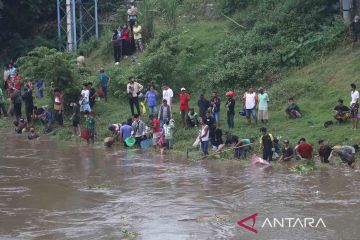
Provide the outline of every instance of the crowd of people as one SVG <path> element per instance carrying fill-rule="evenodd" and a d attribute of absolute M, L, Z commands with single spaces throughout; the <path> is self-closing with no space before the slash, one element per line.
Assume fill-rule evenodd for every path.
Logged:
<path fill-rule="evenodd" d="M 120 123 L 114 123 L 107 127 L 112 135 L 104 140 L 106 146 L 111 146 L 118 141 L 125 147 L 137 146 L 143 148 L 158 146 L 163 155 L 165 151 L 173 148 L 178 127 L 174 118 L 174 112 L 180 111 L 180 126 L 185 129 L 197 129 L 197 135 L 193 147 L 199 147 L 205 156 L 209 154 L 211 148 L 215 155 L 225 150 L 234 150 L 234 158 L 245 159 L 257 144 L 264 160 L 269 162 L 276 160 L 283 162 L 302 159 L 314 159 L 314 146 L 301 137 L 293 149 L 287 138 L 282 143 L 269 132 L 266 127 L 269 123 L 270 119 L 269 109 L 270 97 L 264 88 L 260 88 L 256 92 L 252 86 L 239 98 L 234 91 L 228 91 L 223 96 L 214 91 L 209 99 L 204 94 L 200 95 L 196 106 L 190 106 L 191 96 L 185 87 L 179 88 L 179 93 L 175 95 L 168 83 L 163 83 L 161 91 L 156 90 L 155 85 L 149 84 L 146 88 L 131 76 L 126 87 L 126 93 L 128 98 L 131 117 L 125 119 Z M 45 106 L 40 107 L 34 106 L 34 91 L 37 87 L 37 98 L 44 97 L 43 83 L 39 80 L 35 82 L 22 78 L 15 60 L 4 66 L 3 89 L 0 88 L 0 115 L 5 117 L 12 116 L 14 120 L 15 132 L 19 134 L 29 131 L 28 138 L 32 140 L 40 137 L 34 126 L 42 124 L 43 128 L 42 132 L 47 133 L 64 126 L 64 119 L 65 101 L 70 102 L 69 106 L 72 110 L 71 120 L 72 124 L 73 136 L 78 136 L 84 139 L 89 143 L 94 143 L 96 135 L 96 129 L 95 106 L 97 97 L 103 98 L 105 102 L 108 100 L 110 79 L 109 75 L 101 68 L 98 79 L 99 88 L 97 92 L 91 82 L 85 83 L 79 92 L 78 99 L 64 99 L 63 89 L 51 88 L 54 104 L 52 108 Z M 141 27 L 137 21 L 137 9 L 132 2 L 127 12 L 128 16 L 128 22 L 118 29 L 114 29 L 111 41 L 114 49 L 114 60 L 117 66 L 122 56 L 127 57 L 132 55 L 134 51 L 143 51 L 144 47 L 142 42 Z M 351 119 L 353 130 L 357 129 L 358 120 L 359 94 L 355 84 L 351 84 L 351 102 L 348 108 L 342 99 L 338 99 L 338 104 L 334 109 L 334 117 L 340 125 Z M 323 140 L 319 140 L 318 155 L 323 163 L 328 163 L 332 156 L 337 155 L 350 166 L 354 168 L 355 160 L 355 154 L 358 149 L 358 145 L 348 146 L 337 146 L 331 147 Z M 246 117 L 248 126 L 256 126 L 261 122 L 258 144 L 255 136 L 241 137 L 234 134 L 236 110 L 236 103 L 240 100 L 240 115 Z M 286 116 L 291 119 L 303 118 L 303 114 L 293 98 L 288 98 L 288 105 L 284 111 Z M 227 129 L 226 133 L 220 126 L 222 103 L 226 111 Z M 76 64 L 81 67 L 85 66 L 85 55 L 81 52 Z M 24 102 L 25 118 L 22 117 L 22 106 Z M 179 102 L 179 107 L 175 106 L 175 102 Z M 7 99 L 9 99 L 9 105 L 7 110 Z"/>
<path fill-rule="evenodd" d="M 210 147 L 215 155 L 226 148 L 234 151 L 234 157 L 245 159 L 249 152 L 255 151 L 256 137 L 242 138 L 233 134 L 236 103 L 237 99 L 234 91 L 229 91 L 224 94 L 227 123 L 227 133 L 220 128 L 221 110 L 222 101 L 217 92 L 213 92 L 211 98 L 207 99 L 205 95 L 201 95 L 197 101 L 197 108 L 190 107 L 190 93 L 182 86 L 177 96 L 167 83 L 162 84 L 162 91 L 157 91 L 153 84 L 148 85 L 147 90 L 132 75 L 128 81 L 126 92 L 128 96 L 131 117 L 120 123 L 111 124 L 108 128 L 112 135 L 104 140 L 108 147 L 119 141 L 127 148 L 136 145 L 141 148 L 146 148 L 152 146 L 159 146 L 161 153 L 174 147 L 175 134 L 177 130 L 173 114 L 177 108 L 180 112 L 181 126 L 185 129 L 198 129 L 199 133 L 193 146 L 198 146 L 205 155 L 209 154 Z M 13 116 L 14 120 L 15 131 L 20 134 L 27 130 L 29 139 L 34 139 L 40 136 L 33 127 L 39 124 L 43 125 L 43 133 L 48 133 L 64 125 L 64 95 L 62 90 L 55 88 L 51 90 L 54 104 L 51 111 L 48 107 L 34 107 L 33 94 L 36 85 L 38 98 L 43 97 L 43 83 L 37 80 L 35 85 L 29 80 L 21 79 L 16 63 L 12 62 L 4 67 L 4 91 L 0 88 L 0 112 L 4 117 Z M 263 125 L 260 129 L 259 149 L 262 153 L 263 159 L 270 162 L 274 160 L 285 161 L 303 159 L 312 159 L 314 155 L 314 147 L 302 137 L 293 149 L 290 144 L 289 140 L 285 139 L 282 144 L 264 127 L 269 123 L 269 109 L 270 97 L 264 88 L 259 88 L 258 94 L 251 86 L 242 96 L 241 101 L 240 115 L 246 117 L 249 125 L 257 125 L 259 121 Z M 100 69 L 99 78 L 99 91 L 95 90 L 91 82 L 83 84 L 83 88 L 79 92 L 79 98 L 71 100 L 69 105 L 72 110 L 71 118 L 74 136 L 78 136 L 84 139 L 89 143 L 94 143 L 96 134 L 95 106 L 97 97 L 101 97 L 107 102 L 110 78 L 104 69 Z M 343 100 L 339 99 L 338 104 L 334 109 L 334 118 L 341 124 L 351 119 L 353 129 L 357 128 L 358 119 L 359 95 L 355 84 L 351 84 L 351 101 L 349 107 L 345 106 Z M 323 163 L 328 163 L 333 155 L 337 155 L 350 166 L 354 167 L 355 153 L 358 149 L 358 145 L 331 147 L 320 139 L 318 155 Z M 289 98 L 285 113 L 288 118 L 296 119 L 302 117 L 301 111 L 293 98 Z M 25 118 L 22 117 L 22 108 L 23 102 L 25 107 Z M 11 100 L 7 111 L 6 107 L 6 99 Z M 173 106 L 178 100 L 179 106 Z M 84 123 L 82 128 L 80 122 Z M 147 119 L 142 119 L 145 115 Z"/>
<path fill-rule="evenodd" d="M 137 14 L 138 14 L 138 10 L 134 3 L 130 3 L 127 11 L 128 19 L 127 23 L 124 24 L 117 29 L 113 30 L 111 39 L 110 41 L 113 47 L 114 59 L 115 65 L 119 65 L 120 61 L 122 57 L 126 59 L 127 58 L 132 56 L 134 52 L 144 52 L 144 47 L 142 37 L 142 28 L 138 21 Z M 132 58 L 132 61 L 135 62 L 135 58 Z"/>

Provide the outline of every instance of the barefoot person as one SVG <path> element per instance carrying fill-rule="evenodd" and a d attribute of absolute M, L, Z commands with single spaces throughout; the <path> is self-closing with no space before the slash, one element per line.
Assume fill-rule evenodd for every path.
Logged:
<path fill-rule="evenodd" d="M 350 109 L 350 113 L 352 120 L 352 129 L 357 129 L 358 121 L 357 114 L 358 116 L 359 102 L 359 93 L 356 89 L 356 85 L 354 83 L 352 84 L 351 85 L 351 98 Z"/>
<path fill-rule="evenodd" d="M 359 148 L 359 146 L 355 144 L 356 145 L 350 146 L 346 145 L 342 146 L 334 146 L 330 156 L 329 158 L 331 159 L 332 157 L 338 155 L 343 162 L 348 164 L 351 168 L 354 168 L 355 166 L 355 156 L 356 152 Z"/>

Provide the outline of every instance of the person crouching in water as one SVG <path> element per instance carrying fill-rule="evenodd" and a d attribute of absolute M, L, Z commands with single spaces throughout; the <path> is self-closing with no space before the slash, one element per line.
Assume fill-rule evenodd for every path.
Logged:
<path fill-rule="evenodd" d="M 20 117 L 19 121 L 14 121 L 13 123 L 15 127 L 15 132 L 19 134 L 20 134 L 24 132 L 27 126 L 27 121 L 25 119 L 21 118 Z"/>
<path fill-rule="evenodd" d="M 357 150 L 358 152 L 359 146 L 356 144 L 352 146 L 344 145 L 346 146 L 334 146 L 329 158 L 330 159 L 334 156 L 338 155 L 343 162 L 348 164 L 350 168 L 355 168 L 355 155 Z"/>
<path fill-rule="evenodd" d="M 33 140 L 39 138 L 39 135 L 36 133 L 34 128 L 32 128 L 31 127 L 30 132 L 28 136 L 28 140 Z"/>

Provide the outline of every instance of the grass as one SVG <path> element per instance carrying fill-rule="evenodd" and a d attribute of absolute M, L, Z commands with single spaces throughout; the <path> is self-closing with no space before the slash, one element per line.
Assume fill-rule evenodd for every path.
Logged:
<path fill-rule="evenodd" d="M 340 47 L 331 54 L 325 56 L 306 67 L 288 73 L 280 80 L 267 88 L 271 99 L 270 110 L 270 123 L 266 126 L 269 132 L 281 140 L 287 138 L 293 146 L 302 136 L 316 146 L 319 139 L 325 139 L 330 145 L 360 143 L 360 135 L 352 130 L 350 123 L 335 125 L 325 129 L 323 123 L 329 120 L 333 120 L 332 111 L 339 98 L 343 98 L 347 105 L 350 101 L 350 84 L 359 82 L 358 66 L 360 65 L 360 51 L 357 47 L 353 52 L 347 47 Z M 180 23 L 179 28 L 182 33 L 181 38 L 185 44 L 195 44 L 199 46 L 194 53 L 194 57 L 188 64 L 189 71 L 194 71 L 194 89 L 189 89 L 192 96 L 190 107 L 197 109 L 197 100 L 201 91 L 197 86 L 200 79 L 206 82 L 199 74 L 198 70 L 207 58 L 211 57 L 213 48 L 216 43 L 223 39 L 226 22 L 204 22 Z M 111 97 L 108 103 L 101 101 L 96 103 L 96 113 L 97 141 L 100 142 L 110 134 L 107 129 L 108 124 L 124 122 L 131 115 L 127 99 Z M 111 47 L 108 43 L 107 36 L 102 39 L 87 59 L 87 67 L 91 70 L 92 78 L 96 79 L 97 71 L 100 66 L 110 69 L 118 67 L 124 68 L 131 67 L 130 60 L 123 61 L 120 66 L 113 66 Z M 176 135 L 174 152 L 178 152 L 185 155 L 187 150 L 191 150 L 189 155 L 191 159 L 198 159 L 200 155 L 197 151 L 193 151 L 192 145 L 198 133 L 198 129 L 186 130 L 181 127 L 177 98 L 173 107 L 178 130 Z M 259 124 L 255 126 L 247 126 L 245 118 L 237 114 L 235 118 L 235 128 L 232 132 L 241 137 L 259 136 L 259 128 L 265 125 Z M 284 111 L 288 97 L 294 97 L 304 114 L 303 118 L 295 120 L 286 119 Z M 70 140 L 72 135 L 70 122 L 68 115 L 65 119 L 65 127 L 57 132 L 56 139 Z M 228 130 L 226 123 L 226 112 L 224 106 L 226 99 L 224 92 L 219 92 L 222 101 L 220 125 L 224 132 Z M 237 92 L 236 103 L 237 113 L 242 106 L 241 97 L 243 93 L 233 89 Z M 46 99 L 39 100 L 35 99 L 35 104 L 39 106 L 46 105 Z M 232 153 L 228 152 L 221 155 L 221 159 L 232 157 Z M 125 89 L 113 89 L 109 91 L 125 91 Z M 140 63 L 143 56 L 139 54 L 138 60 Z M 148 122 L 148 117 L 144 115 L 143 119 Z M 217 90 L 207 88 L 206 92 Z M 176 93 L 180 89 L 173 89 Z M 1 121 L 0 126 L 5 125 Z"/>

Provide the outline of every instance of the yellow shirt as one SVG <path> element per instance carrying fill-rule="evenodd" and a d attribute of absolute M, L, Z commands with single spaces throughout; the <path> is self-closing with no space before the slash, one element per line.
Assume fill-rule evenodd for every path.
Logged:
<path fill-rule="evenodd" d="M 140 25 L 136 26 L 133 27 L 134 39 L 137 40 L 142 38 L 141 29 L 142 31 L 142 29 Z"/>

